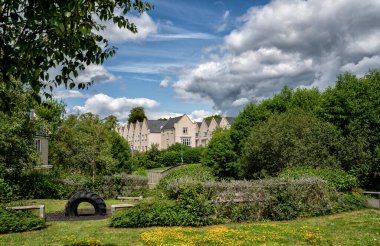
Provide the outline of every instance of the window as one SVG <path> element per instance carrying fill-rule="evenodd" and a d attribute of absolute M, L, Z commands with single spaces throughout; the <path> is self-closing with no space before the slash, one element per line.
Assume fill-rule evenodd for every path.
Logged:
<path fill-rule="evenodd" d="M 187 127 L 183 127 L 183 134 L 187 134 L 188 132 L 188 128 Z"/>
<path fill-rule="evenodd" d="M 208 136 L 207 135 L 207 132 L 204 132 L 204 137 Z"/>
<path fill-rule="evenodd" d="M 186 146 L 191 146 L 191 138 L 189 137 L 184 137 L 182 138 L 181 139 L 181 143 Z"/>
<path fill-rule="evenodd" d="M 42 140 L 38 139 L 36 140 L 35 141 L 35 148 L 37 151 L 37 152 L 41 153 L 42 151 L 41 141 Z"/>
<path fill-rule="evenodd" d="M 198 137 L 198 133 L 196 133 L 196 137 Z"/>

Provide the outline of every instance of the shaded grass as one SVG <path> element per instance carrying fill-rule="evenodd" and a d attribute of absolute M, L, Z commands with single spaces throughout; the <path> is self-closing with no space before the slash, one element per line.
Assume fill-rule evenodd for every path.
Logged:
<path fill-rule="evenodd" d="M 102 243 L 112 243 L 118 245 L 204 245 L 259 245 L 263 244 L 274 245 L 380 245 L 380 210 L 366 209 L 362 210 L 312 218 L 299 219 L 291 221 L 230 224 L 196 228 L 188 227 L 165 227 L 143 228 L 136 229 L 132 228 L 118 229 L 108 227 L 110 220 L 63 222 L 48 222 L 48 228 L 40 231 L 0 235 L 0 245 L 63 245 L 82 240 L 98 240 Z"/>

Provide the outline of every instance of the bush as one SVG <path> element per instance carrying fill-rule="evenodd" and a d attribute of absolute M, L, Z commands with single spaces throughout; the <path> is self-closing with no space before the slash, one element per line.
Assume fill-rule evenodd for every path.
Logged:
<path fill-rule="evenodd" d="M 347 211 L 354 210 L 366 207 L 368 206 L 368 202 L 366 197 L 365 196 L 361 194 L 349 193 L 340 193 L 340 194 L 337 198 L 334 204 L 333 211 L 334 213 Z"/>
<path fill-rule="evenodd" d="M 46 228 L 46 223 L 42 220 L 28 211 L 20 211 L 0 209 L 0 233 L 19 232 L 35 230 Z"/>
<path fill-rule="evenodd" d="M 181 157 L 181 153 L 176 151 L 172 151 L 166 150 L 161 153 L 162 163 L 165 166 L 175 166 L 181 163 L 182 162 Z"/>
<path fill-rule="evenodd" d="M 13 191 L 11 186 L 6 182 L 2 179 L 0 179 L 0 204 L 6 203 L 12 200 L 14 197 Z"/>
<path fill-rule="evenodd" d="M 291 168 L 287 168 L 279 174 L 279 177 L 286 178 L 295 178 L 297 179 L 301 177 L 308 176 L 316 176 L 321 178 L 326 181 L 327 181 L 328 185 L 335 188 L 339 191 L 349 191 L 354 188 L 358 187 L 358 181 L 356 177 L 347 173 L 340 169 L 319 168 L 313 169 L 315 168 L 299 167 L 295 167 Z"/>
<path fill-rule="evenodd" d="M 16 195 L 23 198 L 40 199 L 58 199 L 64 197 L 65 191 L 63 184 L 60 181 L 54 174 L 50 173 L 46 173 L 36 170 L 28 171 L 23 173 L 16 179 L 12 181 Z"/>
<path fill-rule="evenodd" d="M 61 182 L 64 187 L 65 192 L 64 193 L 64 198 L 68 198 L 78 191 L 85 190 L 91 190 L 92 186 L 92 182 L 90 178 L 83 175 L 71 174 L 61 179 Z"/>
<path fill-rule="evenodd" d="M 137 205 L 136 207 L 117 213 L 112 217 L 111 224 L 112 227 L 137 227 L 160 226 L 172 226 L 181 225 L 185 224 L 188 219 L 186 219 L 192 215 L 183 211 L 179 211 L 178 206 L 175 201 L 165 201 L 160 200 L 152 202 L 144 202 Z"/>
<path fill-rule="evenodd" d="M 178 165 L 182 162 L 181 155 L 183 159 L 183 163 L 187 164 L 198 163 L 200 162 L 200 158 L 204 149 L 200 147 L 194 148 L 193 148 L 177 143 L 178 144 L 171 145 L 168 149 L 161 151 L 161 160 L 163 165 L 166 166 L 174 166 Z"/>
<path fill-rule="evenodd" d="M 249 182 L 251 181 L 217 182 L 210 182 L 205 184 L 205 189 L 208 194 L 216 194 L 216 200 L 219 202 L 217 210 L 222 217 L 226 217 L 234 221 L 270 219 L 273 220 L 287 220 L 299 217 L 319 215 L 329 213 L 333 206 L 331 197 L 336 191 L 328 187 L 326 182 L 318 178 L 309 178 L 296 180 L 268 180 Z"/>
<path fill-rule="evenodd" d="M 111 176 L 105 176 L 100 179 L 94 190 L 101 194 L 105 198 L 117 198 L 117 196 L 123 196 L 138 195 L 136 194 L 142 195 L 146 194 L 148 187 L 148 177 L 144 176 L 129 175 L 125 173 L 121 173 L 119 174 L 115 174 Z"/>
<path fill-rule="evenodd" d="M 129 209 L 122 212 L 117 213 L 111 218 L 111 227 L 138 227 L 161 226 L 201 226 L 213 224 L 215 221 L 213 216 L 214 212 L 211 203 L 204 202 L 196 204 L 192 203 L 200 199 L 194 199 L 193 202 L 188 203 L 188 200 L 180 202 L 165 200 L 158 200 L 140 203 L 135 207 Z"/>
<path fill-rule="evenodd" d="M 341 138 L 340 134 L 335 127 L 330 124 L 321 121 L 311 114 L 301 110 L 292 110 L 284 113 L 271 115 L 268 120 L 253 127 L 250 135 L 246 141 L 241 162 L 245 178 L 255 178 L 276 175 L 287 167 L 301 166 L 306 167 L 339 167 L 340 165 L 337 154 L 341 147 Z"/>
<path fill-rule="evenodd" d="M 210 181 L 204 183 L 179 180 L 168 185 L 166 192 L 171 199 L 178 199 L 183 193 L 183 186 L 193 185 L 194 187 L 203 186 L 197 189 L 198 194 L 203 194 L 205 200 L 213 200 L 216 204 L 216 211 L 219 219 L 227 219 L 233 221 L 252 221 L 268 219 L 273 220 L 287 220 L 299 217 L 304 217 L 327 214 L 337 211 L 344 211 L 348 209 L 355 209 L 361 207 L 360 203 L 355 203 L 354 206 L 347 204 L 347 208 L 343 206 L 344 202 L 343 195 L 328 185 L 326 181 L 316 177 L 305 177 L 294 180 L 277 179 L 256 181 L 233 181 L 229 182 L 225 181 L 220 182 Z"/>
<path fill-rule="evenodd" d="M 202 164 L 211 168 L 216 177 L 227 179 L 239 177 L 239 165 L 237 165 L 237 156 L 233 149 L 233 147 L 230 136 L 230 130 L 224 129 L 218 129 L 213 132 L 213 135 L 206 148 L 204 149 L 201 161 Z"/>
<path fill-rule="evenodd" d="M 160 189 L 167 190 L 167 186 L 171 183 L 175 182 L 179 180 L 187 180 L 203 182 L 205 181 L 214 180 L 214 177 L 210 168 L 202 166 L 203 165 L 197 164 L 190 164 L 186 165 L 180 166 L 169 171 L 169 173 L 160 180 L 158 187 Z"/>

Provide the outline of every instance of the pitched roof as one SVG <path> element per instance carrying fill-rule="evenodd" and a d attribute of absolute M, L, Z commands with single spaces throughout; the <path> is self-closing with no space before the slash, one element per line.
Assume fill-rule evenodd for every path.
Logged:
<path fill-rule="evenodd" d="M 225 117 L 229 124 L 232 125 L 235 119 L 235 117 Z"/>
<path fill-rule="evenodd" d="M 161 127 L 166 124 L 167 121 L 165 120 L 147 120 L 148 129 L 149 128 L 151 133 L 160 133 L 161 131 Z"/>
<path fill-rule="evenodd" d="M 220 118 L 215 118 L 216 123 L 219 125 L 222 119 Z"/>
<path fill-rule="evenodd" d="M 169 121 L 168 119 L 166 123 L 163 127 L 162 130 L 170 129 L 174 128 L 174 124 L 178 122 L 183 116 L 184 115 L 173 118 L 169 118 Z"/>
<path fill-rule="evenodd" d="M 207 126 L 209 126 L 212 120 L 212 119 L 208 120 L 204 120 Z"/>
<path fill-rule="evenodd" d="M 200 129 L 202 122 L 196 122 L 196 123 Z"/>

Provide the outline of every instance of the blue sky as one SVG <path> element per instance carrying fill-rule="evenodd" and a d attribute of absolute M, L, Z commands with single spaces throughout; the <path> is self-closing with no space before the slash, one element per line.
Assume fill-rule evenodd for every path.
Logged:
<path fill-rule="evenodd" d="M 88 91 L 65 91 L 59 90 L 55 93 L 64 100 L 70 113 L 91 112 L 105 116 L 111 114 L 115 115 L 122 121 L 126 121 L 130 108 L 144 105 L 149 119 L 168 117 L 186 113 L 199 122 L 203 117 L 216 113 L 234 117 L 250 100 L 255 102 L 273 95 L 285 85 L 295 87 L 317 87 L 323 89 L 333 84 L 335 76 L 341 72 L 348 71 L 361 75 L 370 69 L 379 67 L 380 60 L 379 29 L 376 23 L 380 23 L 378 12 L 380 8 L 379 1 L 371 0 L 361 4 L 354 0 L 311 0 L 307 1 L 289 0 L 259 1 L 255 0 L 225 1 L 211 1 L 159 0 L 150 2 L 155 5 L 155 9 L 140 17 L 132 17 L 139 30 L 139 34 L 134 35 L 106 23 L 104 34 L 118 50 L 116 55 L 108 60 L 101 66 L 91 66 L 77 78 L 85 80 L 93 79 L 95 83 Z"/>

